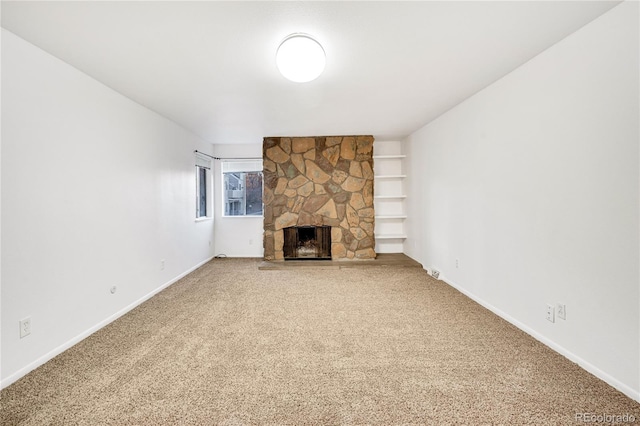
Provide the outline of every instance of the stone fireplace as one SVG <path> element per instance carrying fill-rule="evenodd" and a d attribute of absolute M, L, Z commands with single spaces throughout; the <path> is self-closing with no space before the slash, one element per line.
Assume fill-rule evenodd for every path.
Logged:
<path fill-rule="evenodd" d="M 374 180 L 373 169 L 373 136 L 335 136 L 331 137 L 266 137 L 263 142 L 264 186 L 263 194 L 264 208 L 264 260 L 279 260 L 290 259 L 292 254 L 303 254 L 303 258 L 330 258 L 334 260 L 371 259 L 376 258 L 374 230 L 375 225 L 373 197 Z M 294 236 L 304 241 L 297 241 L 292 247 Z M 329 247 L 317 249 L 322 243 Z"/>

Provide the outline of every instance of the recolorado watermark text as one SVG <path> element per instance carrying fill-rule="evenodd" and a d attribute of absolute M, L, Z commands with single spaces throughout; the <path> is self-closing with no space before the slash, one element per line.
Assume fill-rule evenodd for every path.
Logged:
<path fill-rule="evenodd" d="M 626 413 L 627 414 L 617 414 L 583 413 L 575 413 L 575 419 L 577 422 L 586 423 L 609 424 L 627 424 L 636 422 L 636 418 L 634 415 Z"/>

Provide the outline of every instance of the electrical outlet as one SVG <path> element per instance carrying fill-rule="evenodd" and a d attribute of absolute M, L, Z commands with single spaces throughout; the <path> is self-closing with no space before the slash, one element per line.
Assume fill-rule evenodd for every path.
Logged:
<path fill-rule="evenodd" d="M 566 320 L 566 305 L 561 303 L 557 303 L 556 306 L 557 313 L 557 317 L 561 319 Z"/>
<path fill-rule="evenodd" d="M 28 317 L 24 319 L 19 321 L 20 333 L 20 338 L 23 338 L 31 334 L 31 319 L 32 318 Z"/>
<path fill-rule="evenodd" d="M 551 322 L 554 323 L 555 321 L 555 309 L 553 305 L 547 304 L 546 309 L 546 319 Z"/>
<path fill-rule="evenodd" d="M 165 261 L 164 259 L 160 261 L 160 270 L 164 270 L 165 268 Z"/>
<path fill-rule="evenodd" d="M 456 258 L 455 261 L 455 267 L 458 268 L 459 268 L 459 259 Z"/>
<path fill-rule="evenodd" d="M 439 276 L 440 272 L 438 270 L 432 269 L 432 276 L 437 279 L 439 278 Z"/>

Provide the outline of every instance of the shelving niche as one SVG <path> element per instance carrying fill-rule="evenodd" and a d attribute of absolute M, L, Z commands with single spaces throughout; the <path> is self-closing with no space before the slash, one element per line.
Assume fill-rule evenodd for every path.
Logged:
<path fill-rule="evenodd" d="M 405 239 L 407 238 L 404 222 L 406 218 L 405 199 L 406 199 L 405 186 L 404 162 L 406 157 L 402 152 L 402 143 L 398 141 L 374 141 L 374 172 L 375 178 L 374 183 L 375 229 L 376 253 L 402 253 Z"/>

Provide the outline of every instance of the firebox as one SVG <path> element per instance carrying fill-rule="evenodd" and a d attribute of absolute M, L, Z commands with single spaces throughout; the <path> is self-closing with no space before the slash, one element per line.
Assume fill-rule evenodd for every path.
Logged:
<path fill-rule="evenodd" d="M 285 260 L 331 260 L 331 226 L 296 226 L 292 227 L 284 228 L 284 241 L 283 252 Z"/>

